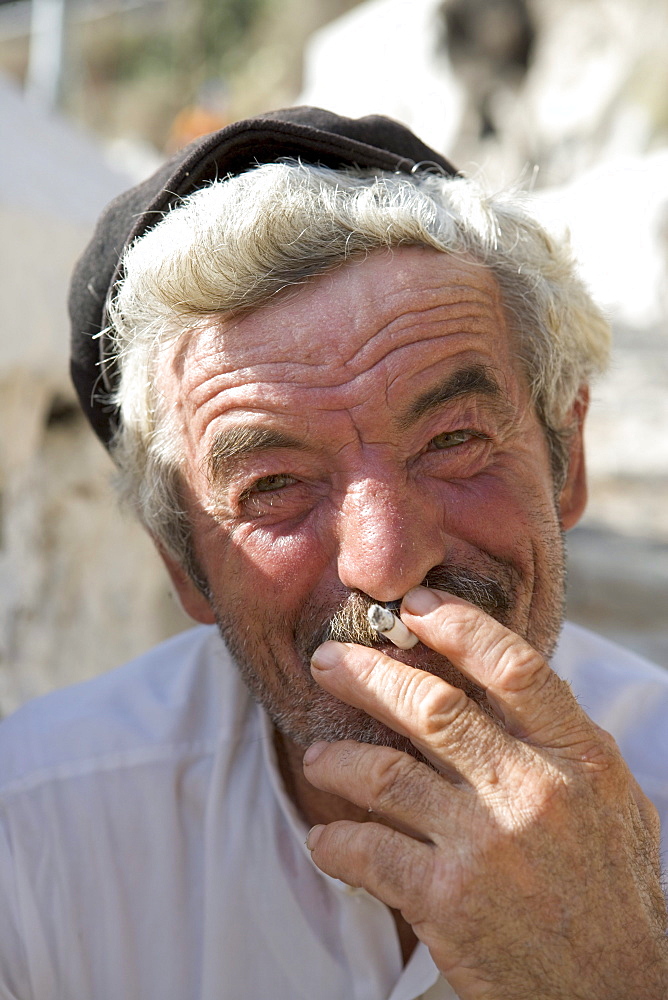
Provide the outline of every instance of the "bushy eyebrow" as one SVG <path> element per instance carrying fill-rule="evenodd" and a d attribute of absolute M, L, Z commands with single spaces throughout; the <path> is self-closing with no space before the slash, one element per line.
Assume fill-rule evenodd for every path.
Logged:
<path fill-rule="evenodd" d="M 479 364 L 457 370 L 418 397 L 399 420 L 400 429 L 407 429 L 422 417 L 452 400 L 465 396 L 484 396 L 500 402 L 506 399 L 505 394 L 489 367 Z"/>
<path fill-rule="evenodd" d="M 219 485 L 230 475 L 236 462 L 251 454 L 272 449 L 288 449 L 307 450 L 307 444 L 303 441 L 277 429 L 243 425 L 238 425 L 219 432 L 215 437 L 207 458 L 207 469 L 209 482 Z M 506 398 L 499 384 L 489 369 L 482 365 L 474 365 L 456 371 L 420 395 L 398 420 L 400 429 L 407 429 L 424 415 L 457 398 L 464 396 L 482 395 L 499 402 Z"/>
<path fill-rule="evenodd" d="M 208 477 L 212 483 L 216 483 L 229 474 L 231 467 L 235 461 L 252 453 L 278 448 L 305 449 L 306 445 L 301 441 L 276 429 L 240 425 L 219 432 L 215 437 L 208 455 L 207 464 Z"/>

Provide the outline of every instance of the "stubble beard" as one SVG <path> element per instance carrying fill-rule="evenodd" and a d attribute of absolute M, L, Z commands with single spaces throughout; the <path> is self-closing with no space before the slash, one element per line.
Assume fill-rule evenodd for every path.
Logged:
<path fill-rule="evenodd" d="M 460 688 L 487 712 L 493 714 L 483 690 L 464 676 L 447 658 L 420 644 L 407 654 L 389 646 L 369 625 L 366 613 L 373 601 L 366 594 L 349 591 L 342 595 L 336 607 L 319 608 L 310 603 L 304 606 L 290 631 L 288 624 L 272 618 L 258 601 L 256 609 L 215 608 L 219 630 L 253 698 L 264 707 L 277 731 L 302 748 L 318 740 L 334 741 L 347 739 L 389 746 L 421 757 L 410 742 L 365 713 L 329 695 L 313 680 L 310 670 L 311 655 L 327 638 L 380 648 L 396 658 L 420 666 Z M 483 573 L 466 567 L 438 566 L 428 573 L 422 585 L 448 592 L 477 606 L 523 637 L 547 659 L 552 655 L 563 621 L 565 578 L 563 537 L 560 533 L 558 545 L 553 545 L 547 568 L 551 579 L 540 581 L 548 597 L 538 607 L 532 599 L 526 624 L 517 621 L 519 574 L 510 564 L 492 558 L 492 567 Z M 294 652 L 302 669 L 295 673 Z"/>

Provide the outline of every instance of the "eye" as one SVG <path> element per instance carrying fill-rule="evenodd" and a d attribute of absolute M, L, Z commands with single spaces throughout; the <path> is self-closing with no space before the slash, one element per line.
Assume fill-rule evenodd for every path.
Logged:
<path fill-rule="evenodd" d="M 280 490 L 297 482 L 292 476 L 285 474 L 275 474 L 263 477 L 255 482 L 243 495 L 247 497 L 255 493 L 260 493 Z"/>
<path fill-rule="evenodd" d="M 237 498 L 234 509 L 236 516 L 242 520 L 258 521 L 265 525 L 277 525 L 283 522 L 287 523 L 307 515 L 317 501 L 312 485 L 288 473 L 278 473 L 263 476 L 250 483 Z"/>
<path fill-rule="evenodd" d="M 437 435 L 429 441 L 428 450 L 445 450 L 467 442 L 472 438 L 477 436 L 472 431 L 464 430 L 458 430 L 450 432 L 444 432 Z"/>

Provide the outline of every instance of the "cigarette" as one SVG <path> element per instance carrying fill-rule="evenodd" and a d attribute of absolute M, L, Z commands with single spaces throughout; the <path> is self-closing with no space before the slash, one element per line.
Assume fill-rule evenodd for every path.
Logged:
<path fill-rule="evenodd" d="M 373 628 L 401 649 L 409 649 L 418 643 L 418 639 L 397 616 L 385 607 L 374 603 L 368 610 L 368 620 Z"/>

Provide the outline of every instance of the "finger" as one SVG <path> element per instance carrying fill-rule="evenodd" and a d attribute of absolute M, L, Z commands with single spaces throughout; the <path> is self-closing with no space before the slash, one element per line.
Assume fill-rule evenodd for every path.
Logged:
<path fill-rule="evenodd" d="M 309 747 L 304 756 L 304 774 L 309 782 L 322 790 L 345 798 L 362 808 L 382 817 L 406 834 L 417 839 L 433 841 L 437 837 L 452 836 L 457 832 L 456 819 L 469 802 L 462 802 L 462 791 L 453 786 L 423 763 L 397 749 L 350 741 L 341 741 L 330 744 L 321 742 Z"/>
<path fill-rule="evenodd" d="M 484 689 L 490 702 L 513 734 L 551 748 L 574 749 L 578 754 L 593 755 L 601 744 L 588 718 L 577 702 L 568 684 L 556 675 L 544 658 L 523 639 L 475 606 L 457 597 L 432 589 L 417 587 L 404 596 L 401 613 L 407 625 L 425 643 L 445 656 L 468 677 Z"/>
<path fill-rule="evenodd" d="M 471 785 L 497 784 L 499 773 L 516 749 L 515 742 L 460 689 L 432 674 L 408 665 L 371 648 L 329 641 L 318 648 L 312 658 L 312 673 L 317 682 L 336 698 L 362 710 L 410 741 L 438 770 L 447 774 L 452 768 Z"/>
<path fill-rule="evenodd" d="M 400 832 L 373 822 L 357 823 L 350 821 L 337 821 L 327 825 L 313 828 L 309 833 L 307 844 L 314 862 L 323 872 L 354 887 L 362 887 L 391 908 L 401 910 L 408 921 L 414 924 L 420 918 L 415 908 L 426 897 L 433 880 L 434 866 L 433 848 L 410 838 Z"/>

